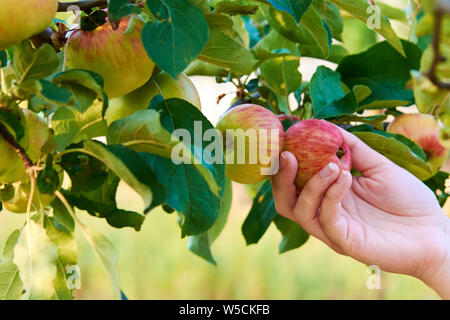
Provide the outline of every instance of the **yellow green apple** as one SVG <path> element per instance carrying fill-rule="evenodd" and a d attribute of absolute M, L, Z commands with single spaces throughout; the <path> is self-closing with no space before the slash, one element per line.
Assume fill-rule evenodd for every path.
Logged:
<path fill-rule="evenodd" d="M 438 172 L 439 168 L 446 162 L 449 154 L 449 148 L 444 146 L 441 142 L 440 138 L 443 125 L 439 120 L 435 119 L 432 115 L 419 113 L 414 113 L 412 114 L 404 114 L 397 116 L 393 122 L 388 126 L 387 131 L 392 133 L 404 135 L 422 148 L 425 152 L 428 161 L 434 173 Z"/>
<path fill-rule="evenodd" d="M 49 26 L 50 26 L 57 12 L 58 2 L 57 0 L 0 0 L 0 51 L 18 43 L 34 35 L 43 31 Z"/>
<path fill-rule="evenodd" d="M 83 69 L 95 72 L 103 77 L 104 83 L 104 89 L 109 98 L 113 98 L 122 96 L 135 90 L 144 85 L 151 78 L 156 64 L 149 57 L 143 45 L 141 38 L 141 32 L 144 25 L 139 19 L 135 19 L 136 23 L 131 32 L 127 32 L 130 18 L 123 18 L 115 31 L 110 23 L 106 23 L 92 31 L 78 30 L 72 33 L 68 41 L 66 52 L 67 64 L 71 69 Z"/>
<path fill-rule="evenodd" d="M 160 93 L 165 99 L 178 98 L 185 100 L 201 110 L 201 105 L 198 91 L 193 83 L 185 74 L 181 74 L 178 79 L 172 78 L 169 74 L 162 72 L 153 78 L 142 87 L 128 94 L 118 98 L 111 99 L 106 114 L 106 119 L 108 124 L 131 115 L 140 110 L 144 110 L 148 108 L 152 99 Z"/>
<path fill-rule="evenodd" d="M 279 156 L 283 146 L 284 133 L 284 129 L 278 117 L 268 109 L 258 105 L 252 104 L 244 104 L 232 108 L 228 111 L 220 118 L 216 128 L 221 132 L 224 139 L 225 159 L 225 172 L 227 177 L 236 182 L 244 184 L 252 184 L 260 182 L 278 171 L 278 164 Z"/>

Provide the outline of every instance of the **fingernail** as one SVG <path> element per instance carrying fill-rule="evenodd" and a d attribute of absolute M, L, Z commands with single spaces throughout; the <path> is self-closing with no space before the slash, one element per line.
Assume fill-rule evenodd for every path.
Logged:
<path fill-rule="evenodd" d="M 288 161 L 287 157 L 285 153 L 286 152 L 282 152 L 281 154 L 279 168 L 280 171 L 284 170 L 286 168 Z"/>
<path fill-rule="evenodd" d="M 345 172 L 344 170 L 338 180 L 338 183 L 344 181 L 347 177 L 351 177 L 351 173 L 349 171 L 345 170 Z"/>
<path fill-rule="evenodd" d="M 338 170 L 338 168 L 336 164 L 334 163 L 330 163 L 319 172 L 321 173 L 319 173 L 322 178 L 326 178 L 328 177 Z"/>

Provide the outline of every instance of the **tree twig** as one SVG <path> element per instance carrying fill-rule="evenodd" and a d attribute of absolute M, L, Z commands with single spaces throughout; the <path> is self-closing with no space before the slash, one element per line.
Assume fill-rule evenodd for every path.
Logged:
<path fill-rule="evenodd" d="M 31 168 L 33 167 L 33 163 L 22 146 L 17 142 L 13 136 L 7 129 L 4 124 L 0 123 L 0 136 L 2 136 L 12 149 L 16 152 L 23 162 L 24 166 L 27 171 Z"/>
<path fill-rule="evenodd" d="M 446 12 L 439 7 L 437 7 L 435 11 L 435 25 L 434 27 L 435 31 L 433 37 L 432 43 L 433 53 L 433 60 L 430 69 L 426 74 L 432 83 L 438 87 L 446 89 L 450 89 L 450 83 L 446 83 L 439 80 L 438 76 L 436 74 L 438 63 L 446 61 L 446 58 L 441 55 L 440 50 L 440 42 L 442 25 L 442 21 Z"/>
<path fill-rule="evenodd" d="M 85 1 L 81 1 L 63 2 L 59 2 L 58 8 L 58 12 L 67 12 L 70 8 L 71 7 L 77 7 L 82 11 L 84 11 L 88 13 L 90 12 L 92 8 L 98 7 L 103 8 L 107 7 L 109 1 L 105 0 L 87 0 Z"/>

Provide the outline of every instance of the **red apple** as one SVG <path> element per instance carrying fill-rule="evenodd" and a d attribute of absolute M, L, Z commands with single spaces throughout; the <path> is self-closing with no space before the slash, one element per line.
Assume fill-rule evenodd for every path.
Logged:
<path fill-rule="evenodd" d="M 41 32 L 51 25 L 57 11 L 58 1 L 56 0 L 0 0 L 0 51 L 20 42 L 36 34 Z"/>
<path fill-rule="evenodd" d="M 293 153 L 298 162 L 298 170 L 295 182 L 298 191 L 300 191 L 313 176 L 318 173 L 328 164 L 332 162 L 336 164 L 340 170 L 351 170 L 351 152 L 342 134 L 338 128 L 325 120 L 311 119 L 301 121 L 293 125 L 286 131 L 285 136 L 284 150 Z"/>
<path fill-rule="evenodd" d="M 141 32 L 144 24 L 137 18 L 133 31 L 126 33 L 130 18 L 123 18 L 120 23 L 118 29 L 113 30 L 110 23 L 105 24 L 92 31 L 77 30 L 71 35 L 67 45 L 66 53 L 68 66 L 73 69 L 83 69 L 95 72 L 101 75 L 104 81 L 104 89 L 109 98 L 119 97 L 129 93 L 144 85 L 151 78 L 156 64 L 149 57 L 143 45 L 141 38 Z"/>
<path fill-rule="evenodd" d="M 223 133 L 225 147 L 226 173 L 227 177 L 236 182 L 246 184 L 252 184 L 263 180 L 278 171 L 278 162 L 283 143 L 284 135 L 284 130 L 279 118 L 269 110 L 261 106 L 252 104 L 244 104 L 231 109 L 222 116 L 216 128 Z"/>
<path fill-rule="evenodd" d="M 443 146 L 440 140 L 441 128 L 443 128 L 443 124 L 438 120 L 436 120 L 433 116 L 428 114 L 415 113 L 413 114 L 404 114 L 397 117 L 395 119 L 388 127 L 387 131 L 393 133 L 403 135 L 413 141 L 423 149 L 427 155 L 427 159 L 433 171 L 437 173 L 440 167 L 444 164 L 448 157 L 449 153 L 449 149 Z"/>

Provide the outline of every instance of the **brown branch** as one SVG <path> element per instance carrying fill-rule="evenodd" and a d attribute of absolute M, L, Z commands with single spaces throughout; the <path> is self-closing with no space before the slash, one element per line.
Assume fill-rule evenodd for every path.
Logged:
<path fill-rule="evenodd" d="M 80 10 L 85 12 L 90 13 L 91 9 L 97 7 L 103 8 L 107 7 L 109 1 L 105 0 L 87 0 L 85 1 L 80 1 L 64 2 L 60 2 L 58 6 L 58 12 L 67 12 L 68 10 L 71 6 L 75 6 L 79 8 Z"/>
<path fill-rule="evenodd" d="M 17 142 L 13 136 L 7 129 L 4 124 L 0 123 L 0 136 L 2 136 L 12 149 L 16 152 L 23 162 L 24 164 L 25 169 L 27 170 L 33 167 L 33 163 L 22 146 Z"/>
<path fill-rule="evenodd" d="M 441 36 L 442 22 L 445 12 L 439 8 L 436 8 L 435 13 L 435 27 L 434 25 L 435 32 L 433 36 L 432 44 L 433 52 L 434 57 L 429 71 L 426 74 L 432 83 L 438 87 L 446 89 L 450 89 L 450 83 L 447 83 L 440 81 L 436 74 L 438 63 L 443 62 L 447 59 L 440 54 L 440 40 Z"/>

